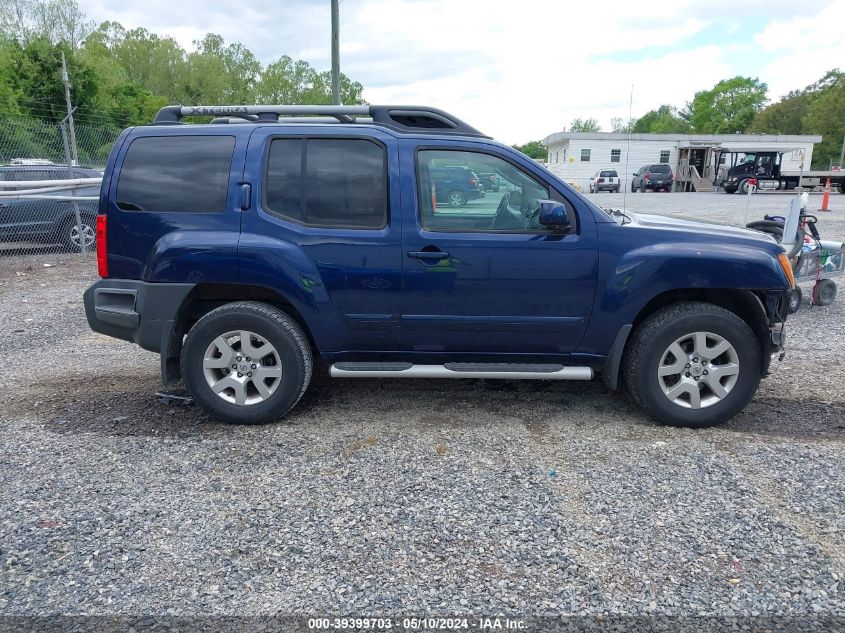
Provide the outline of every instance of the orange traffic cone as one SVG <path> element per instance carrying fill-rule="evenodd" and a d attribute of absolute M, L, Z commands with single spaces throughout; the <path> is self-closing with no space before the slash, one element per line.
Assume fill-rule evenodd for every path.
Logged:
<path fill-rule="evenodd" d="M 828 177 L 826 181 L 821 207 L 818 211 L 830 211 L 829 207 L 830 189 L 830 178 Z"/>

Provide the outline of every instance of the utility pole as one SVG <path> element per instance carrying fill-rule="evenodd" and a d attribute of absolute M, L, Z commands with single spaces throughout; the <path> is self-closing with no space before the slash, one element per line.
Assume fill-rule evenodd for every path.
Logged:
<path fill-rule="evenodd" d="M 70 140 L 71 157 L 74 165 L 78 165 L 78 156 L 77 145 L 73 115 L 74 108 L 72 106 L 70 91 L 71 83 L 70 85 L 67 68 L 65 55 L 63 51 L 61 55 L 62 63 L 62 80 L 64 85 L 67 110 L 67 116 Z"/>
<path fill-rule="evenodd" d="M 845 136 L 843 136 L 843 141 L 842 148 L 841 150 L 839 163 L 840 169 L 845 169 Z"/>
<path fill-rule="evenodd" d="M 340 104 L 339 53 L 339 0 L 331 0 L 331 26 L 332 30 L 331 37 L 331 49 L 332 67 L 331 72 L 332 94 L 332 104 Z"/>

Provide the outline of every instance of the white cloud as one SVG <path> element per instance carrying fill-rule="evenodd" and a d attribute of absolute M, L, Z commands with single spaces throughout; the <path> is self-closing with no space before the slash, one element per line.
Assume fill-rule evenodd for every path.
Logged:
<path fill-rule="evenodd" d="M 747 0 L 737 7 L 735 0 L 679 0 L 661 5 L 657 22 L 653 11 L 629 0 L 582 3 L 540 0 L 470 2 L 451 0 L 344 0 L 341 4 L 341 69 L 365 86 L 365 97 L 371 102 L 432 105 L 451 112 L 502 141 L 511 143 L 540 138 L 559 130 L 576 117 L 594 117 L 607 129 L 612 117 L 627 117 L 630 88 L 634 84 L 634 117 L 665 103 L 682 106 L 698 91 L 735 74 L 758 76 L 769 83 L 774 98 L 790 89 L 803 87 L 845 59 L 845 38 L 841 37 L 845 0 L 837 0 L 822 7 L 795 7 L 794 0 Z M 180 3 L 151 0 L 139 5 L 110 0 L 80 0 L 83 7 L 95 20 L 116 20 L 128 27 L 142 26 L 173 36 L 184 46 L 211 30 L 231 41 L 240 41 L 266 63 L 284 54 L 305 59 L 322 70 L 329 67 L 329 0 L 285 0 L 255 9 L 247 5 L 224 9 L 206 0 L 184 0 Z M 733 42 L 738 25 L 759 24 L 757 38 Z M 755 56 L 735 48 L 752 44 L 758 49 Z"/>
<path fill-rule="evenodd" d="M 845 65 L 845 37 L 843 33 L 845 22 L 845 0 L 838 0 L 810 15 L 774 20 L 754 38 L 755 43 L 768 53 L 768 61 L 760 72 L 761 78 L 769 84 L 770 96 L 775 100 L 793 89 L 801 89 L 822 77 L 825 71 Z"/>

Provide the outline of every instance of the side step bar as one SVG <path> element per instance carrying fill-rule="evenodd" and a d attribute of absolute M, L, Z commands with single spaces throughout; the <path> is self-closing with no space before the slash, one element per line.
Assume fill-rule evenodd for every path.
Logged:
<path fill-rule="evenodd" d="M 360 378 L 364 377 L 379 378 L 429 378 L 474 379 L 541 380 L 591 380 L 593 376 L 593 368 L 546 364 L 486 363 L 447 363 L 443 365 L 416 365 L 409 363 L 381 362 L 339 362 L 330 366 L 330 376 L 340 378 Z"/>

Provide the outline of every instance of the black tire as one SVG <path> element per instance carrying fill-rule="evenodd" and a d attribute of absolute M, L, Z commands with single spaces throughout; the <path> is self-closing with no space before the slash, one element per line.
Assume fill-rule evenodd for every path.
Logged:
<path fill-rule="evenodd" d="M 640 184 L 639 188 L 640 192 L 645 193 L 646 193 L 648 188 L 644 181 L 643 180 Z"/>
<path fill-rule="evenodd" d="M 455 207 L 463 207 L 466 203 L 466 197 L 464 193 L 459 190 L 454 190 L 448 193 L 447 200 L 450 206 Z"/>
<path fill-rule="evenodd" d="M 67 217 L 61 224 L 59 228 L 60 233 L 59 238 L 63 247 L 67 250 L 78 253 L 83 252 L 82 243 L 79 239 L 79 229 L 75 217 Z M 91 253 L 96 252 L 96 218 L 86 215 L 81 216 L 82 229 L 84 237 L 85 251 Z"/>
<path fill-rule="evenodd" d="M 618 194 L 620 192 L 620 188 L 618 185 L 614 190 L 614 192 Z"/>
<path fill-rule="evenodd" d="M 650 416 L 667 425 L 696 428 L 701 428 L 720 424 L 732 418 L 746 406 L 756 391 L 761 377 L 762 355 L 758 340 L 749 326 L 734 313 L 712 304 L 703 302 L 682 302 L 663 308 L 649 317 L 635 330 L 627 344 L 623 364 L 625 382 L 634 399 Z M 675 403 L 663 393 L 657 374 L 663 356 L 676 339 L 695 332 L 709 332 L 722 337 L 731 344 L 736 352 L 740 369 L 732 389 L 718 402 L 698 409 L 686 408 Z"/>
<path fill-rule="evenodd" d="M 813 289 L 813 304 L 821 306 L 829 306 L 834 300 L 837 293 L 837 287 L 835 282 L 830 279 L 820 279 L 815 285 Z"/>
<path fill-rule="evenodd" d="M 739 192 L 743 194 L 747 194 L 749 189 L 748 180 L 749 179 L 743 179 L 738 183 L 738 187 L 737 188 Z"/>
<path fill-rule="evenodd" d="M 800 308 L 802 304 L 803 298 L 803 293 L 800 287 L 796 286 L 791 292 L 789 297 L 788 312 L 789 314 L 793 314 L 797 312 Z"/>
<path fill-rule="evenodd" d="M 769 220 L 761 220 L 748 223 L 745 227 L 772 235 L 779 243 L 783 243 L 783 233 L 784 225 L 780 222 Z M 799 253 L 803 245 L 803 232 L 799 226 L 791 247 L 786 256 L 791 259 Z"/>
<path fill-rule="evenodd" d="M 295 406 L 306 390 L 310 381 L 313 365 L 312 353 L 307 338 L 297 323 L 281 310 L 263 303 L 246 301 L 226 304 L 206 314 L 189 331 L 181 354 L 181 370 L 186 388 L 200 406 L 212 416 L 222 421 L 235 424 L 261 424 L 279 419 Z M 273 346 L 278 353 L 282 372 L 274 392 L 263 401 L 252 404 L 238 404 L 227 402 L 213 391 L 206 380 L 203 367 L 203 361 L 206 351 L 214 340 L 225 333 L 240 330 L 247 330 L 260 336 Z"/>
<path fill-rule="evenodd" d="M 631 183 L 631 192 L 634 193 L 636 192 L 636 188 L 633 181 Z"/>

